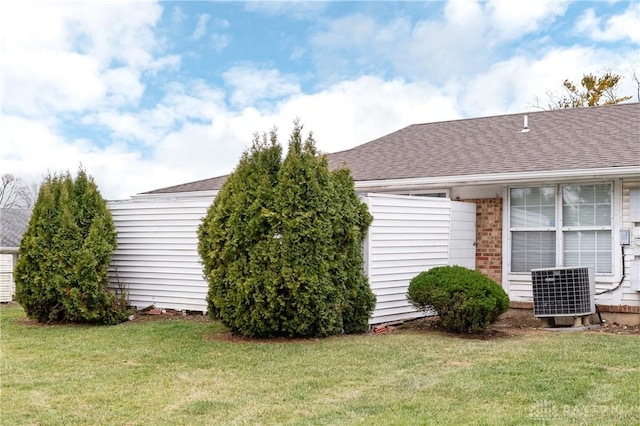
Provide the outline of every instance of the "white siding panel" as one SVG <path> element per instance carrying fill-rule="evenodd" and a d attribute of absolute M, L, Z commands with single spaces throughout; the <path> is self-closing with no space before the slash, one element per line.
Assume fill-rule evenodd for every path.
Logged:
<path fill-rule="evenodd" d="M 640 227 L 640 223 L 631 222 L 630 211 L 630 189 L 640 189 L 640 177 L 637 178 L 624 180 L 622 186 L 622 229 L 629 229 L 632 233 L 632 244 L 625 247 L 623 260 L 625 272 L 625 278 L 622 287 L 622 291 L 621 302 L 623 305 L 640 306 L 640 292 L 631 289 L 631 282 L 630 278 L 631 272 L 631 262 L 635 259 L 640 258 L 640 245 L 636 244 L 633 237 L 634 227 Z"/>
<path fill-rule="evenodd" d="M 13 254 L 0 254 L 0 302 L 4 303 L 12 301 L 12 297 L 14 292 L 13 273 Z"/>
<path fill-rule="evenodd" d="M 518 277 L 511 277 L 510 282 L 509 288 L 510 292 L 509 296 L 510 300 L 514 301 L 533 302 L 532 286 L 530 276 L 523 275 Z"/>
<path fill-rule="evenodd" d="M 410 280 L 418 274 L 435 266 L 448 265 L 451 212 L 451 200 L 440 198 L 402 196 L 384 194 L 367 194 L 365 200 L 374 219 L 368 234 L 366 251 L 369 282 L 372 289 L 377 298 L 376 308 L 370 321 L 373 324 L 413 318 L 423 315 L 412 307 L 406 299 L 406 294 Z"/>
<path fill-rule="evenodd" d="M 471 269 L 475 269 L 476 246 L 476 206 L 474 203 L 452 202 L 451 215 L 451 231 L 449 245 L 449 264 L 463 266 Z"/>
<path fill-rule="evenodd" d="M 417 310 L 408 311 L 403 307 L 399 308 L 389 309 L 381 308 L 376 310 L 375 322 L 369 322 L 372 324 L 376 324 L 399 321 L 404 321 L 425 316 L 424 312 L 416 311 Z"/>
<path fill-rule="evenodd" d="M 146 198 L 142 197 L 124 201 L 109 202 L 109 206 L 118 234 L 118 247 L 114 253 L 109 269 L 111 286 L 118 289 L 118 282 L 125 286 L 131 305 L 138 307 L 153 305 L 159 308 L 195 310 L 205 312 L 207 308 L 205 298 L 209 287 L 203 277 L 202 268 L 197 251 L 197 228 L 213 200 L 211 193 L 201 196 L 173 196 Z"/>
<path fill-rule="evenodd" d="M 118 234 L 118 245 L 110 266 L 111 286 L 117 288 L 119 282 L 126 286 L 131 304 L 138 307 L 153 305 L 160 308 L 184 309 L 205 311 L 207 307 L 205 300 L 208 287 L 202 275 L 202 269 L 197 251 L 197 228 L 213 200 L 211 193 L 201 197 L 150 197 L 109 203 Z M 366 263 L 370 284 L 377 297 L 377 304 L 371 323 L 387 322 L 421 316 L 405 299 L 409 281 L 422 271 L 449 263 L 449 252 L 451 221 L 451 200 L 438 198 L 400 196 L 384 194 L 369 194 L 365 199 L 374 218 L 365 247 Z"/>

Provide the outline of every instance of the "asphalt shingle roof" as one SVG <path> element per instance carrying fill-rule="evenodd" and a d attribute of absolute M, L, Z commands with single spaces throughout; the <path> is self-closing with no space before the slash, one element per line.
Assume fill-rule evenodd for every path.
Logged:
<path fill-rule="evenodd" d="M 354 148 L 329 155 L 330 167 L 335 168 L 346 164 L 350 169 L 354 180 L 359 181 L 428 177 L 459 176 L 466 175 L 604 168 L 630 166 L 640 166 L 640 102 L 607 106 L 542 111 L 412 125 Z M 157 190 L 149 193 L 196 191 L 220 189 L 227 176 L 214 178 Z M 525 115 L 528 119 L 528 131 L 522 132 Z"/>
<path fill-rule="evenodd" d="M 28 225 L 31 214 L 31 210 L 27 209 L 4 208 L 0 208 L 0 247 L 19 247 L 21 237 Z"/>
<path fill-rule="evenodd" d="M 189 192 L 215 190 L 219 190 L 227 179 L 228 175 L 220 176 L 192 182 L 186 183 L 159 189 L 147 192 L 144 194 L 155 194 L 168 193 Z"/>

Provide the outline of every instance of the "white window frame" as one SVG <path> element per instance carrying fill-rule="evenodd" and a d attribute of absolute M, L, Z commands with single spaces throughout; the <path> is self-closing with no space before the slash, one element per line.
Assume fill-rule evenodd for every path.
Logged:
<path fill-rule="evenodd" d="M 407 192 L 397 193 L 397 195 L 416 196 L 427 197 L 432 196 L 436 196 L 436 198 L 450 198 L 450 189 L 434 189 L 432 190 L 422 190 Z"/>
<path fill-rule="evenodd" d="M 621 222 L 622 206 L 621 196 L 622 184 L 620 180 L 614 181 L 573 181 L 548 183 L 544 182 L 538 182 L 534 184 L 513 185 L 504 187 L 504 207 L 503 236 L 505 243 L 503 247 L 503 259 L 505 260 L 503 268 L 503 275 L 507 281 L 521 281 L 530 275 L 530 272 L 512 272 L 511 248 L 512 244 L 512 232 L 523 231 L 524 228 L 517 227 L 511 228 L 511 189 L 533 187 L 555 187 L 555 215 L 556 221 L 554 227 L 536 228 L 527 228 L 526 231 L 556 231 L 556 267 L 562 267 L 564 263 L 564 232 L 574 230 L 609 230 L 611 234 L 611 259 L 612 265 L 610 273 L 597 273 L 598 282 L 608 283 L 621 279 L 621 261 L 619 253 L 619 231 Z M 598 226 L 594 227 L 563 227 L 562 206 L 562 187 L 572 185 L 592 185 L 594 184 L 607 184 L 611 186 L 612 193 L 611 202 L 611 223 L 609 227 Z"/>

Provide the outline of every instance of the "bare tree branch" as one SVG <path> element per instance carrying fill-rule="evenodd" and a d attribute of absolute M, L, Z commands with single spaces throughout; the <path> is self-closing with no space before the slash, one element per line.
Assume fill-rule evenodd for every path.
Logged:
<path fill-rule="evenodd" d="M 0 179 L 0 207 L 5 208 L 32 208 L 36 199 L 32 196 L 33 190 L 18 177 L 12 174 L 3 174 Z"/>
<path fill-rule="evenodd" d="M 631 67 L 631 75 L 636 84 L 637 94 L 637 99 L 639 103 L 640 101 L 640 76 L 635 65 Z"/>

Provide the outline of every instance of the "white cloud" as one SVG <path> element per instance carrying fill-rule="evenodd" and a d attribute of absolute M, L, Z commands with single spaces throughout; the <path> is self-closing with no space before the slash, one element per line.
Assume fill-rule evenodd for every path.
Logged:
<path fill-rule="evenodd" d="M 217 28 L 229 28 L 230 26 L 230 22 L 226 19 L 222 19 L 218 18 L 213 21 L 213 25 Z"/>
<path fill-rule="evenodd" d="M 510 39 L 517 38 L 527 33 L 534 32 L 540 29 L 542 25 L 553 21 L 556 17 L 564 14 L 569 6 L 569 1 L 547 0 L 525 1 L 501 0 L 490 0 L 487 5 L 493 32 L 503 38 Z"/>
<path fill-rule="evenodd" d="M 261 13 L 274 16 L 286 16 L 295 19 L 310 19 L 316 17 L 326 9 L 326 2 L 322 1 L 313 0 L 309 1 L 251 1 L 244 4 L 245 11 Z"/>
<path fill-rule="evenodd" d="M 197 24 L 195 29 L 191 37 L 192 37 L 193 40 L 198 40 L 203 37 L 206 33 L 206 29 L 207 23 L 210 20 L 211 16 L 205 13 L 206 14 L 203 14 L 199 15 Z"/>
<path fill-rule="evenodd" d="M 230 37 L 225 34 L 215 33 L 211 35 L 211 39 L 212 45 L 215 51 L 218 53 L 222 52 L 225 48 L 229 45 Z"/>
<path fill-rule="evenodd" d="M 400 80 L 386 81 L 376 77 L 364 76 L 354 80 L 341 82 L 315 94 L 297 96 L 279 104 L 276 122 L 279 128 L 289 131 L 293 118 L 299 117 L 307 129 L 314 132 L 319 148 L 326 152 L 331 152 L 348 149 L 414 123 L 438 121 L 459 118 L 455 102 L 432 85 L 421 83 L 410 83 Z"/>
<path fill-rule="evenodd" d="M 64 2 L 33 2 L 27 1 L 12 3 L 4 6 L 0 20 L 1 37 L 12 42 L 3 44 L 3 110 L 15 113 L 34 115 L 56 111 L 78 111 L 100 107 L 107 103 L 136 103 L 142 93 L 141 74 L 147 70 L 154 71 L 163 66 L 173 66 L 176 62 L 175 58 L 155 58 L 162 47 L 153 30 L 163 9 L 155 3 L 136 3 L 136 8 L 125 2 L 70 3 Z"/>
<path fill-rule="evenodd" d="M 271 69 L 264 70 L 246 66 L 237 66 L 228 70 L 222 74 L 225 84 L 230 90 L 230 100 L 234 105 L 242 107 L 249 106 L 266 99 L 275 99 L 296 94 L 300 92 L 300 88 L 297 82 L 297 77 L 290 75 L 281 75 L 279 71 Z"/>
<path fill-rule="evenodd" d="M 81 162 L 95 178 L 106 198 L 121 198 L 156 188 L 228 173 L 236 164 L 241 153 L 251 143 L 253 132 L 269 131 L 274 125 L 278 127 L 281 142 L 286 145 L 294 117 L 299 117 L 307 130 L 313 131 L 320 149 L 325 152 L 347 149 L 412 123 L 457 118 L 456 105 L 433 87 L 424 84 L 408 83 L 401 80 L 386 81 L 373 77 L 362 77 L 356 80 L 343 82 L 311 94 L 296 93 L 283 99 L 269 109 L 261 110 L 249 107 L 236 111 L 226 109 L 220 99 L 221 91 L 203 82 L 196 82 L 187 87 L 176 84 L 154 109 L 133 113 L 105 112 L 90 119 L 112 129 L 115 144 L 101 148 L 82 140 L 67 141 L 61 136 L 54 125 L 17 117 L 3 117 L 2 128 L 9 142 L 0 149 L 0 168 L 37 181 L 48 168 L 53 171 L 66 169 L 75 170 Z M 150 141 L 144 149 L 130 144 L 127 140 Z"/>
<path fill-rule="evenodd" d="M 135 105 L 142 96 L 144 90 L 144 86 L 140 80 L 140 72 L 130 68 L 120 67 L 121 68 L 109 69 L 103 73 L 103 81 L 109 95 L 111 96 L 108 103 L 112 105 Z"/>
<path fill-rule="evenodd" d="M 501 45 L 520 41 L 521 35 L 541 31 L 567 8 L 564 2 L 499 2 L 451 1 L 444 6 L 441 17 L 417 20 L 405 15 L 376 19 L 361 13 L 336 19 L 312 37 L 310 46 L 301 41 L 291 55 L 292 60 L 314 54 L 320 73 L 334 76 L 313 89 L 302 88 L 303 76 L 286 73 L 275 65 L 264 68 L 234 64 L 220 64 L 224 87 L 179 73 L 154 81 L 161 90 L 154 105 L 141 104 L 147 81 L 166 70 L 179 70 L 183 59 L 178 55 L 166 55 L 164 42 L 156 28 L 163 8 L 153 3 L 41 3 L 12 2 L 10 13 L 1 13 L 2 38 L 9 41 L 3 61 L 0 169 L 37 182 L 45 171 L 75 170 L 81 162 L 95 178 L 106 198 L 121 198 L 144 191 L 231 172 L 255 132 L 278 127 L 281 143 L 286 144 L 294 117 L 299 117 L 307 130 L 313 130 L 320 149 L 326 153 L 347 149 L 414 123 L 524 111 L 549 90 L 557 89 L 564 78 L 578 80 L 583 73 L 627 69 L 630 50 L 611 51 L 592 46 L 552 47 L 553 39 L 540 37 L 534 49 L 522 49 L 516 54 L 499 52 Z M 637 8 L 630 7 L 627 13 L 604 20 L 588 13 L 583 16 L 583 25 L 594 24 L 594 37 L 635 41 L 629 20 L 636 19 Z M 211 42 L 218 52 L 226 48 L 233 33 L 227 33 L 228 20 L 201 17 L 201 35 L 197 25 L 192 35 Z M 185 25 L 185 16 L 180 8 L 168 10 L 169 26 Z M 268 14 L 290 13 L 279 5 L 248 4 Z M 301 4 L 297 16 L 311 16 L 325 6 Z M 340 77 L 340 67 L 357 67 L 356 77 Z M 106 145 L 88 139 L 88 133 L 109 141 Z M 626 94 L 631 82 L 624 79 L 619 93 Z M 67 133 L 70 119 L 77 121 L 80 126 Z M 379 75 L 407 76 L 384 78 Z"/>
<path fill-rule="evenodd" d="M 44 175 L 48 172 L 57 172 L 67 170 L 74 172 L 81 164 L 96 178 L 103 194 L 117 194 L 122 186 L 127 184 L 127 169 L 138 160 L 138 154 L 126 151 L 117 146 L 113 146 L 103 149 L 97 148 L 87 141 L 81 139 L 69 141 L 60 136 L 50 124 L 22 118 L 4 116 L 2 120 L 3 138 L 10 143 L 0 145 L 0 169 L 19 176 L 28 182 L 39 183 Z"/>
<path fill-rule="evenodd" d="M 167 86 L 165 95 L 153 108 L 134 111 L 105 110 L 86 116 L 83 120 L 84 125 L 100 125 L 106 127 L 116 140 L 142 143 L 150 147 L 189 121 L 209 122 L 224 109 L 224 93 L 220 90 L 209 85 L 202 81 L 196 80 L 187 85 L 180 83 L 173 83 Z"/>
<path fill-rule="evenodd" d="M 587 9 L 575 25 L 575 30 L 579 33 L 586 34 L 595 41 L 606 41 L 610 42 L 623 40 L 627 40 L 637 44 L 640 43 L 640 2 L 630 2 L 628 9 L 621 14 L 612 16 L 605 20 L 596 16 L 594 9 Z"/>
<path fill-rule="evenodd" d="M 359 13 L 329 21 L 324 29 L 312 36 L 313 52 L 323 74 L 342 76 L 341 71 L 358 73 L 379 71 L 383 73 L 390 68 L 396 73 L 418 80 L 429 79 L 444 83 L 452 74 L 463 78 L 485 68 L 501 56 L 500 48 L 505 44 L 539 31 L 567 10 L 568 3 L 555 0 L 524 2 L 509 0 L 494 0 L 488 3 L 472 0 L 451 0 L 444 5 L 441 16 L 417 19 L 407 15 L 399 15 L 392 18 L 377 18 Z"/>
<path fill-rule="evenodd" d="M 543 108 L 547 108 L 550 102 L 547 94 L 558 95 L 562 93 L 562 81 L 567 80 L 578 82 L 585 73 L 600 73 L 603 69 L 624 70 L 627 57 L 623 54 L 618 55 L 592 47 L 572 47 L 568 48 L 557 48 L 542 52 L 536 57 L 516 56 L 494 64 L 486 71 L 475 76 L 460 93 L 460 104 L 465 116 L 483 116 L 525 111 L 535 108 L 536 102 Z M 627 85 L 621 85 L 619 94 L 629 94 Z"/>
<path fill-rule="evenodd" d="M 279 102 L 271 110 L 248 107 L 238 111 L 220 110 L 209 121 L 197 123 L 189 122 L 176 131 L 167 134 L 155 148 L 154 160 L 158 163 L 177 170 L 189 170 L 190 175 L 188 179 L 158 182 L 146 190 L 227 173 L 235 166 L 243 150 L 249 146 L 255 132 L 269 131 L 274 126 L 278 128 L 281 143 L 286 145 L 293 119 L 300 118 L 307 131 L 313 131 L 319 147 L 323 152 L 332 152 L 350 148 L 413 123 L 459 118 L 455 104 L 436 89 L 428 85 L 407 83 L 401 80 L 386 81 L 373 77 L 363 77 L 358 79 L 337 84 L 317 93 L 309 94 L 298 93 Z"/>

